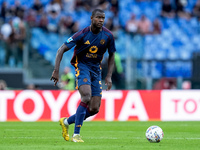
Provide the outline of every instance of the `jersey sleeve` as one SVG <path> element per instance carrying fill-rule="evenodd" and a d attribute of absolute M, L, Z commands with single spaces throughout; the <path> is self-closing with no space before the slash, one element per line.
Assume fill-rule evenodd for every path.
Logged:
<path fill-rule="evenodd" d="M 70 49 L 76 45 L 77 43 L 81 38 L 81 32 L 78 32 L 76 33 L 71 37 L 67 39 L 64 43 L 69 49 Z"/>
<path fill-rule="evenodd" d="M 115 42 L 113 35 L 109 36 L 111 37 L 108 45 L 108 52 L 111 53 L 115 52 L 116 51 Z"/>

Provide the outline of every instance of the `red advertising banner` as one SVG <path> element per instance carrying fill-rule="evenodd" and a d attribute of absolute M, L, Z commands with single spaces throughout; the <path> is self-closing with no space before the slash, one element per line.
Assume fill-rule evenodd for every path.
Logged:
<path fill-rule="evenodd" d="M 62 117 L 69 116 L 74 114 L 80 102 L 80 96 L 78 91 L 71 91 L 57 90 L 53 91 L 49 90 L 23 90 L 15 91 L 9 90 L 11 91 L 0 91 L 0 121 L 58 121 Z M 160 120 L 161 118 L 160 113 L 161 115 L 161 91 L 153 91 L 121 90 L 113 90 L 111 91 L 103 91 L 102 100 L 100 110 L 98 114 L 89 118 L 88 120 L 99 120 L 112 121 L 117 120 L 121 121 L 134 120 L 144 121 L 153 120 Z"/>

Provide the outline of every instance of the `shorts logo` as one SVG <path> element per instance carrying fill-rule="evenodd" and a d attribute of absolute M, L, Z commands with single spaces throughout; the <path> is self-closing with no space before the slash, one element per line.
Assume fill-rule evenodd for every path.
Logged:
<path fill-rule="evenodd" d="M 104 39 L 101 39 L 100 44 L 103 45 L 104 45 L 105 41 Z"/>
<path fill-rule="evenodd" d="M 81 125 L 77 125 L 76 127 L 81 127 Z"/>
<path fill-rule="evenodd" d="M 88 81 L 87 78 L 84 78 L 83 81 L 86 82 Z"/>
<path fill-rule="evenodd" d="M 68 43 L 74 40 L 73 39 L 71 36 L 66 42 Z"/>

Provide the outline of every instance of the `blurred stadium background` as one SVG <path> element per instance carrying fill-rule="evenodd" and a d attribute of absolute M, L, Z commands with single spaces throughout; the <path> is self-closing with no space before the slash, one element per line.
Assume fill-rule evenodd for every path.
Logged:
<path fill-rule="evenodd" d="M 200 131 L 200 90 L 178 90 L 182 89 L 200 89 L 200 0 L 0 0 L 0 123 L 0 149 L 12 150 L 25 149 L 72 149 L 129 149 L 179 149 L 177 150 L 199 149 Z M 66 144 L 61 135 L 60 127 L 57 122 L 60 118 L 74 114 L 80 100 L 80 95 L 77 91 L 63 90 L 63 84 L 55 87 L 50 79 L 54 66 L 56 53 L 61 44 L 77 31 L 89 25 L 91 13 L 94 8 L 101 8 L 106 12 L 105 26 L 112 31 L 115 37 L 117 53 L 115 59 L 116 64 L 113 76 L 113 90 L 103 92 L 100 113 L 88 119 L 92 122 L 86 122 L 81 132 L 86 143 L 80 146 L 71 142 Z M 161 143 L 150 145 L 145 138 L 145 130 L 152 125 L 158 125 L 163 129 L 165 136 Z M 73 49 L 64 54 L 60 69 L 61 80 L 65 80 L 66 76 L 61 76 L 70 69 L 73 74 L 75 69 L 69 64 L 73 53 Z M 107 53 L 102 63 L 103 70 L 102 77 L 105 78 L 106 71 Z M 70 126 L 70 136 L 73 130 Z"/>
<path fill-rule="evenodd" d="M 89 25 L 91 12 L 95 8 L 101 8 L 106 12 L 105 26 L 113 32 L 116 40 L 117 55 L 116 60 L 116 67 L 113 76 L 114 89 L 196 89 L 200 88 L 200 71 L 199 67 L 200 63 L 200 0 L 91 0 L 36 0 L 32 1 L 24 0 L 0 0 L 1 5 L 0 12 L 0 27 L 1 31 L 0 54 L 0 79 L 5 81 L 9 89 L 26 89 L 29 85 L 33 85 L 39 89 L 57 89 L 60 87 L 54 87 L 52 82 L 49 80 L 53 69 L 56 52 L 60 45 L 72 35 L 79 30 Z M 66 66 L 71 68 L 70 61 L 74 50 L 69 50 L 65 55 L 62 61 L 60 72 L 62 74 Z M 106 69 L 106 53 L 102 64 Z M 103 70 L 103 77 L 105 73 Z"/>

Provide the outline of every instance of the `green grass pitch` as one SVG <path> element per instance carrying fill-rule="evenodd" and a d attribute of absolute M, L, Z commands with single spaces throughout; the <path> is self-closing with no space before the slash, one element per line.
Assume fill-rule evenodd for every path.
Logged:
<path fill-rule="evenodd" d="M 58 122 L 0 122 L 0 150 L 152 150 L 200 150 L 200 122 L 195 121 L 193 122 L 157 122 L 153 121 L 143 122 L 136 121 L 118 122 L 106 122 L 94 121 L 92 122 L 84 122 L 81 132 L 82 139 L 86 142 L 82 143 L 74 143 L 70 141 L 65 141 L 61 134 L 61 128 Z M 161 127 L 164 132 L 164 136 L 163 140 L 159 143 L 152 143 L 148 142 L 145 136 L 146 129 L 152 125 L 157 125 Z M 74 125 L 70 125 L 70 136 L 73 132 Z"/>

